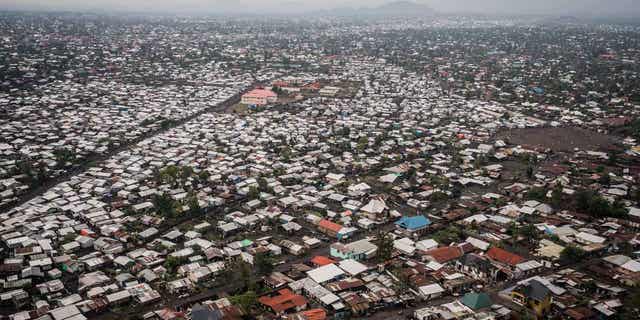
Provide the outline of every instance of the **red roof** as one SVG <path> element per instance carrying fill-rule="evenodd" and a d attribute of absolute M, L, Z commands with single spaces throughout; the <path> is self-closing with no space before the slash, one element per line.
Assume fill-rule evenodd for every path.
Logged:
<path fill-rule="evenodd" d="M 316 256 L 309 261 L 312 263 L 318 266 L 322 266 L 335 263 L 337 262 L 325 256 Z"/>
<path fill-rule="evenodd" d="M 315 90 L 319 90 L 321 86 L 320 83 L 316 82 L 315 82 L 303 86 L 304 89 Z"/>
<path fill-rule="evenodd" d="M 243 96 L 250 97 L 266 98 L 269 97 L 277 97 L 277 94 L 270 90 L 262 89 L 254 89 L 243 95 Z"/>
<path fill-rule="evenodd" d="M 438 263 L 444 263 L 461 257 L 463 253 L 459 247 L 439 247 L 441 248 L 436 248 L 425 252 L 425 255 L 430 256 Z"/>
<path fill-rule="evenodd" d="M 311 309 L 287 316 L 285 319 L 290 320 L 325 320 L 327 316 L 325 310 L 320 308 L 316 308 L 318 309 Z"/>
<path fill-rule="evenodd" d="M 343 227 L 343 226 L 325 219 L 324 219 L 319 222 L 319 227 L 336 232 L 337 234 Z"/>
<path fill-rule="evenodd" d="M 258 299 L 259 302 L 271 308 L 274 312 L 279 313 L 293 308 L 306 306 L 307 300 L 303 296 L 295 294 L 289 289 L 282 289 L 278 291 L 278 295 L 272 296 L 263 296 Z"/>
<path fill-rule="evenodd" d="M 302 313 L 305 317 L 308 320 L 322 320 L 326 319 L 326 311 L 323 309 L 309 309 L 311 310 L 303 311 Z"/>
<path fill-rule="evenodd" d="M 526 260 L 522 257 L 497 247 L 493 247 L 487 251 L 487 255 L 492 259 L 509 265 L 514 266 L 525 261 Z"/>
<path fill-rule="evenodd" d="M 275 81 L 271 84 L 274 86 L 282 87 L 286 87 L 289 86 L 289 83 L 285 81 Z"/>

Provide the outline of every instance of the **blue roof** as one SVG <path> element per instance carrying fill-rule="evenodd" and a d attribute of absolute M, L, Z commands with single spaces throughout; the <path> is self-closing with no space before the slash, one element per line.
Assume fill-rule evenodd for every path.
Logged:
<path fill-rule="evenodd" d="M 533 87 L 532 90 L 534 93 L 539 94 L 543 94 L 545 92 L 543 88 L 539 87 Z"/>
<path fill-rule="evenodd" d="M 419 216 L 407 217 L 409 216 L 404 216 L 395 223 L 396 225 L 405 229 L 412 230 L 419 229 L 427 226 L 432 223 L 429 219 L 424 216 L 420 215 Z"/>

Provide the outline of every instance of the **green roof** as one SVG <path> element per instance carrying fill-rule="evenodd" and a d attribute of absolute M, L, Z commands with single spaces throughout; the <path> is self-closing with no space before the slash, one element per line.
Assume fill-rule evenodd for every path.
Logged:
<path fill-rule="evenodd" d="M 246 247 L 252 245 L 253 243 L 254 242 L 248 239 L 245 239 L 241 241 L 241 243 L 242 247 Z"/>
<path fill-rule="evenodd" d="M 467 293 L 462 299 L 462 303 L 468 307 L 475 310 L 485 308 L 491 306 L 492 304 L 491 298 L 485 293 Z"/>

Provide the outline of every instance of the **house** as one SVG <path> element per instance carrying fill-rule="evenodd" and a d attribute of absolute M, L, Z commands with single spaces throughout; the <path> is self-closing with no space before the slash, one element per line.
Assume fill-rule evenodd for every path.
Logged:
<path fill-rule="evenodd" d="M 458 259 L 463 256 L 463 249 L 457 246 L 449 246 L 447 247 L 441 247 L 437 248 L 424 252 L 423 260 L 432 261 L 442 264 Z"/>
<path fill-rule="evenodd" d="M 335 243 L 330 246 L 330 253 L 332 257 L 343 259 L 352 259 L 356 260 L 361 261 L 373 258 L 376 255 L 378 248 L 377 246 L 366 239 L 362 239 L 357 241 L 346 244 L 339 243 Z"/>
<path fill-rule="evenodd" d="M 469 253 L 462 256 L 462 258 L 457 261 L 455 265 L 456 269 L 467 274 L 471 276 L 475 279 L 480 279 L 484 280 L 488 279 L 491 274 L 492 270 L 492 266 L 488 259 L 484 257 L 473 253 Z"/>
<path fill-rule="evenodd" d="M 551 309 L 552 296 L 550 291 L 544 284 L 534 279 L 527 283 L 516 286 L 511 292 L 511 298 L 516 303 L 527 307 L 534 311 L 536 316 L 540 318 L 549 313 Z"/>
<path fill-rule="evenodd" d="M 307 272 L 308 277 L 317 283 L 321 284 L 329 281 L 338 279 L 344 276 L 345 272 L 334 264 L 329 264 L 324 266 L 308 271 Z"/>
<path fill-rule="evenodd" d="M 215 309 L 211 309 L 207 307 L 203 306 L 199 304 L 193 306 L 191 313 L 191 320 L 212 320 L 223 319 L 222 311 Z"/>
<path fill-rule="evenodd" d="M 421 215 L 411 217 L 407 216 L 403 216 L 402 218 L 395 222 L 395 226 L 399 231 L 407 236 L 410 236 L 422 234 L 428 227 L 432 223 L 429 219 Z"/>
<path fill-rule="evenodd" d="M 441 296 L 445 291 L 443 287 L 436 283 L 432 283 L 434 284 L 425 285 L 418 288 L 418 290 L 420 294 L 425 300 L 429 300 L 437 298 Z"/>
<path fill-rule="evenodd" d="M 338 266 L 348 274 L 352 276 L 356 276 L 359 274 L 368 270 L 367 266 L 355 260 L 351 259 L 346 259 L 346 260 L 339 261 Z"/>
<path fill-rule="evenodd" d="M 277 101 L 277 94 L 271 90 L 261 89 L 254 89 L 242 95 L 241 99 L 241 103 L 247 105 L 263 106 Z"/>
<path fill-rule="evenodd" d="M 261 296 L 258 300 L 258 302 L 267 307 L 278 316 L 285 313 L 291 311 L 299 312 L 303 310 L 307 307 L 307 300 L 302 296 L 294 293 L 289 289 L 282 289 L 277 291 L 277 293 L 271 295 Z"/>
<path fill-rule="evenodd" d="M 417 250 L 424 251 L 428 251 L 430 250 L 438 247 L 438 243 L 435 240 L 431 239 L 425 239 L 415 243 L 415 246 Z"/>
<path fill-rule="evenodd" d="M 484 293 L 479 293 L 472 292 L 465 294 L 461 300 L 462 304 L 466 306 L 475 311 L 477 310 L 484 309 L 490 307 L 492 303 L 491 299 L 488 294 Z"/>
<path fill-rule="evenodd" d="M 318 229 L 323 233 L 331 237 L 335 237 L 339 240 L 345 239 L 352 235 L 357 229 L 353 228 L 346 228 L 341 225 L 325 219 L 322 219 L 318 224 Z"/>
<path fill-rule="evenodd" d="M 518 255 L 512 253 L 500 248 L 496 247 L 492 247 L 487 251 L 487 255 L 491 260 L 497 268 L 494 269 L 492 276 L 494 280 L 501 281 L 512 278 L 518 277 L 517 270 L 517 265 L 526 261 L 524 258 Z"/>
<path fill-rule="evenodd" d="M 342 88 L 331 86 L 326 86 L 321 89 L 320 88 L 319 94 L 322 96 L 330 96 L 332 97 L 336 95 L 341 89 Z"/>
<path fill-rule="evenodd" d="M 319 308 L 317 309 L 311 309 L 300 312 L 299 313 L 293 314 L 286 316 L 285 320 L 323 320 L 327 319 L 327 312 L 323 309 Z"/>
<path fill-rule="evenodd" d="M 310 263 L 315 266 L 318 267 L 336 263 L 336 261 L 324 256 L 316 256 L 310 260 Z"/>

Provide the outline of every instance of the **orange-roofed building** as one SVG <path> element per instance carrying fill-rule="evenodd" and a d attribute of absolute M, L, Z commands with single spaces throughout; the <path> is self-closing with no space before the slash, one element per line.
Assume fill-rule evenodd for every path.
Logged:
<path fill-rule="evenodd" d="M 319 82 L 315 82 L 308 84 L 304 86 L 303 86 L 302 90 L 311 91 L 316 91 L 320 90 L 321 86 Z"/>
<path fill-rule="evenodd" d="M 255 89 L 243 95 L 242 94 L 241 102 L 242 104 L 251 105 L 261 106 L 265 105 L 269 103 L 273 103 L 277 101 L 277 94 L 271 90 L 261 89 Z"/>
<path fill-rule="evenodd" d="M 284 81 L 279 80 L 281 81 L 276 81 L 272 82 L 272 85 L 275 86 L 282 88 L 287 87 L 290 85 L 288 82 Z"/>
<path fill-rule="evenodd" d="M 312 309 L 293 314 L 286 317 L 286 320 L 324 320 L 327 318 L 327 314 L 325 310 L 323 309 L 317 308 L 319 309 Z"/>
<path fill-rule="evenodd" d="M 325 219 L 324 219 L 320 221 L 318 225 L 318 229 L 322 232 L 328 235 L 333 237 L 337 237 L 339 232 L 343 229 L 343 226 Z"/>
<path fill-rule="evenodd" d="M 424 257 L 428 260 L 437 262 L 441 264 L 458 259 L 463 256 L 463 250 L 458 247 L 451 246 L 447 247 L 442 247 L 433 249 L 425 252 Z"/>
<path fill-rule="evenodd" d="M 289 289 L 280 289 L 275 295 L 271 295 L 263 296 L 258 299 L 259 303 L 271 309 L 274 313 L 278 315 L 291 311 L 299 312 L 307 307 L 307 300 L 303 296 L 295 294 Z"/>
<path fill-rule="evenodd" d="M 337 262 L 325 256 L 316 256 L 310 260 L 311 263 L 316 266 L 319 267 L 335 263 Z"/>
<path fill-rule="evenodd" d="M 524 258 L 518 255 L 497 247 L 493 247 L 487 251 L 487 256 L 493 260 L 500 263 L 505 264 L 509 266 L 514 267 L 518 264 L 524 262 L 525 260 Z"/>

